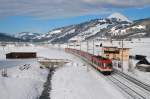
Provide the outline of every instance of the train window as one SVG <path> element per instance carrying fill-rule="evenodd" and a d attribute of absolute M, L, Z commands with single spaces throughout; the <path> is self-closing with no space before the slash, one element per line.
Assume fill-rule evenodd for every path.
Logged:
<path fill-rule="evenodd" d="M 98 66 L 101 66 L 103 64 L 100 62 L 98 62 Z"/>
<path fill-rule="evenodd" d="M 96 60 L 95 63 L 96 64 L 97 64 Z"/>
<path fill-rule="evenodd" d="M 103 66 L 103 63 L 101 63 L 100 66 Z"/>
<path fill-rule="evenodd" d="M 102 63 L 100 63 L 100 66 L 102 66 Z"/>

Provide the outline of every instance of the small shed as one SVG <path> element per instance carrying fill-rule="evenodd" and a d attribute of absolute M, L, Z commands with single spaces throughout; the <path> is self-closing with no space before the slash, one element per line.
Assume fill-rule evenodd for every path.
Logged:
<path fill-rule="evenodd" d="M 6 55 L 6 59 L 17 59 L 22 58 L 20 59 L 25 58 L 36 58 L 37 56 L 36 52 L 10 52 L 12 53 L 7 53 Z"/>

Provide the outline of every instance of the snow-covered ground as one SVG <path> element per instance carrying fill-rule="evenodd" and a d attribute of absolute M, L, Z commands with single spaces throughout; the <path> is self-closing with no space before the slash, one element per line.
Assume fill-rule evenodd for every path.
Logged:
<path fill-rule="evenodd" d="M 44 57 L 56 59 L 68 59 L 72 61 L 73 62 L 68 63 L 62 67 L 56 70 L 52 78 L 52 90 L 50 94 L 51 98 L 52 99 L 99 99 L 100 97 L 103 99 L 125 99 L 125 96 L 117 89 L 108 82 L 102 77 L 97 74 L 91 69 L 87 70 L 87 64 L 86 64 L 79 59 L 71 55 L 64 52 L 64 50 L 60 49 L 53 48 L 46 46 L 22 46 L 20 47 L 8 46 L 3 49 L 4 48 L 0 47 L 0 68 L 1 66 L 0 72 L 2 72 L 2 67 L 7 67 L 7 73 L 8 77 L 4 77 L 0 76 L 0 99 L 37 99 L 41 93 L 43 89 L 43 85 L 46 80 L 46 79 L 48 72 L 46 69 L 40 69 L 40 65 L 37 61 L 36 59 L 22 60 L 9 60 L 5 59 L 5 54 L 12 51 L 32 51 L 37 52 L 38 57 Z"/>
<path fill-rule="evenodd" d="M 4 77 L 0 76 L 0 99 L 35 99 L 40 96 L 43 89 L 43 83 L 45 82 L 48 72 L 47 70 L 42 70 L 39 68 L 39 64 L 34 60 L 33 60 L 29 67 L 24 67 L 24 65 L 21 65 L 20 61 L 16 62 L 16 66 L 11 68 L 8 68 L 7 71 L 7 76 L 9 77 Z M 29 63 L 27 62 L 23 62 L 27 64 Z M 1 70 L 0 70 L 1 73 L 3 71 Z"/>
<path fill-rule="evenodd" d="M 46 46 L 40 47 L 42 46 L 18 46 L 8 45 L 5 47 L 0 47 L 0 91 L 0 99 L 35 99 L 40 96 L 42 91 L 43 91 L 43 85 L 47 79 L 48 71 L 47 69 L 40 69 L 40 65 L 37 61 L 37 59 L 6 59 L 5 54 L 11 52 L 37 52 L 37 56 L 39 57 L 54 58 L 54 59 L 57 58 L 59 59 L 64 58 L 65 55 L 62 53 L 55 52 L 55 50 L 51 51 L 48 47 L 47 49 Z M 8 76 L 9 77 L 2 77 L 2 75 L 1 75 L 4 70 L 5 68 Z"/>
<path fill-rule="evenodd" d="M 20 47 L 8 46 L 4 48 L 0 47 L 0 91 L 0 99 L 35 99 L 39 97 L 40 96 L 43 89 L 43 84 L 46 80 L 48 74 L 48 70 L 46 69 L 40 69 L 40 65 L 37 61 L 36 59 L 13 59 L 7 59 L 5 58 L 5 54 L 12 51 L 12 52 L 17 51 L 27 51 L 25 52 L 32 51 L 37 51 L 36 47 L 31 46 L 25 47 Z M 7 73 L 7 77 L 4 77 L 1 75 L 4 70 L 4 67 Z"/>
<path fill-rule="evenodd" d="M 124 95 L 117 90 L 109 83 L 104 78 L 99 75 L 93 70 L 89 67 L 87 69 L 87 64 L 85 64 L 79 60 L 74 57 L 72 57 L 73 59 L 72 63 L 69 63 L 65 65 L 65 66 L 61 68 L 56 71 L 52 78 L 52 84 L 51 99 L 101 99 L 126 99 Z"/>
<path fill-rule="evenodd" d="M 66 59 L 72 60 L 71 61 L 71 62 L 56 70 L 52 78 L 52 89 L 50 93 L 51 99 L 97 99 L 100 97 L 103 99 L 126 99 L 124 95 L 120 92 L 105 79 L 97 74 L 96 72 L 91 69 L 89 67 L 87 71 L 87 66 L 89 66 L 78 58 L 70 54 L 65 53 L 63 49 L 50 46 L 45 46 L 45 48 L 40 48 L 41 52 L 45 52 L 47 56 L 45 57 L 49 58 Z"/>
<path fill-rule="evenodd" d="M 101 55 L 102 50 L 103 49 L 99 46 L 102 42 L 103 46 L 114 46 L 121 47 L 121 41 L 113 41 L 112 43 L 108 41 L 94 41 L 94 52 L 93 49 L 93 41 L 89 41 L 87 44 L 87 42 L 77 43 L 73 43 L 60 45 L 56 45 L 54 46 L 60 48 L 58 47 L 64 48 L 66 47 L 78 49 L 80 50 L 80 49 L 84 51 L 88 51 L 88 52 L 93 54 L 94 53 L 96 55 Z M 147 56 L 147 58 L 149 61 L 150 63 L 150 38 L 142 38 L 140 39 L 134 39 L 131 41 L 123 41 L 124 47 L 126 48 L 130 48 L 129 54 L 132 55 L 143 55 Z M 135 64 L 139 61 L 135 60 L 131 60 L 131 61 L 133 65 L 133 71 L 131 72 L 127 71 L 129 70 L 128 61 L 124 61 L 123 64 L 124 64 L 123 68 L 123 72 L 127 73 L 136 78 L 146 83 L 150 84 L 150 72 L 144 72 L 140 71 L 135 68 Z M 76 46 L 76 45 L 80 45 L 81 43 L 81 49 L 80 46 Z M 95 46 L 98 45 L 98 47 Z M 88 48 L 87 46 L 88 44 Z M 70 45 L 72 46 L 69 46 Z"/>

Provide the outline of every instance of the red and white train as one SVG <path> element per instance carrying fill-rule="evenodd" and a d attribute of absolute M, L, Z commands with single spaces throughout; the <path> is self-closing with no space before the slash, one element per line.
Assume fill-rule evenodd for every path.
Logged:
<path fill-rule="evenodd" d="M 105 58 L 101 56 L 92 55 L 92 54 L 79 50 L 75 49 L 67 48 L 65 48 L 65 51 L 70 53 L 78 55 L 83 58 L 83 59 L 87 61 L 95 68 L 104 74 L 111 74 L 112 70 L 113 70 L 112 65 L 112 60 L 107 58 Z"/>

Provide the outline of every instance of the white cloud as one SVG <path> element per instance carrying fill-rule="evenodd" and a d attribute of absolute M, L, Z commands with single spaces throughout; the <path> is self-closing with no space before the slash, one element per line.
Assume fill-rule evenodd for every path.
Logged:
<path fill-rule="evenodd" d="M 90 14 L 94 14 L 107 13 L 113 8 L 117 8 L 136 7 L 140 7 L 140 8 L 150 4 L 150 0 L 0 0 L 0 14 L 1 18 L 3 16 L 22 15 L 33 16 L 39 18 L 58 18 L 70 16 L 74 16 Z"/>

